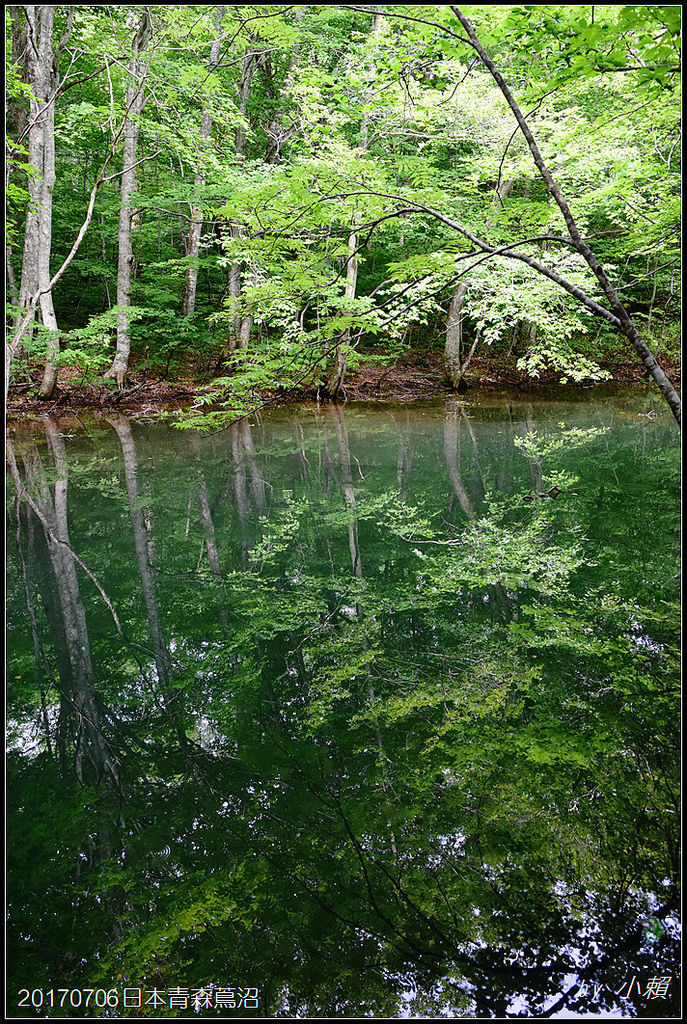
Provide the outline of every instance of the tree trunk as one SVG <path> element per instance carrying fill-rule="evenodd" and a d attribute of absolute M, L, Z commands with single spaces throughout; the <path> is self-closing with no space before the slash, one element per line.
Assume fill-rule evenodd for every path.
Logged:
<path fill-rule="evenodd" d="M 26 215 L 22 269 L 19 292 L 19 304 L 22 310 L 27 306 L 32 295 L 37 291 L 38 272 L 39 218 L 42 185 L 43 155 L 43 130 L 40 121 L 41 98 L 43 91 L 40 78 L 39 46 L 35 45 L 38 35 L 39 22 L 36 5 L 24 7 L 26 22 L 26 34 L 35 44 L 25 46 L 23 51 L 26 63 L 25 78 L 33 93 L 29 105 L 29 115 L 30 127 L 27 140 L 28 162 L 37 173 L 28 176 L 27 188 L 29 196 Z M 32 325 L 27 331 L 27 341 L 31 341 Z M 21 311 L 17 321 L 21 320 Z"/>
<path fill-rule="evenodd" d="M 228 358 L 238 349 L 244 349 L 248 346 L 252 325 L 252 318 L 249 313 L 242 312 L 240 307 L 242 275 L 240 260 L 229 267 L 227 296 L 232 310 L 232 314 L 223 349 L 223 358 Z M 256 53 L 251 49 L 244 56 L 237 97 L 239 111 L 245 117 L 250 96 L 252 79 L 256 61 Z M 242 124 L 235 130 L 235 153 L 240 163 L 245 159 L 246 137 Z M 241 237 L 243 231 L 240 225 L 231 224 L 231 236 L 235 238 Z"/>
<path fill-rule="evenodd" d="M 463 374 L 462 367 L 462 327 L 464 315 L 462 309 L 468 286 L 466 282 L 460 281 L 451 299 L 447 321 L 444 357 L 444 369 L 446 377 L 451 386 L 457 389 L 460 385 Z"/>
<path fill-rule="evenodd" d="M 26 51 L 28 38 L 27 33 L 27 12 L 34 9 L 19 6 L 9 5 L 8 9 L 11 20 L 11 53 L 12 61 L 16 67 L 22 82 L 28 85 L 27 68 L 28 55 Z M 23 135 L 27 119 L 27 107 L 25 102 L 17 97 L 7 100 L 7 127 L 19 141 Z"/>
<path fill-rule="evenodd" d="M 187 254 L 192 261 L 186 272 L 182 309 L 182 316 L 191 316 L 195 310 L 198 269 L 197 264 L 203 220 L 203 206 L 195 202 L 191 207 L 191 220 L 188 233 Z M 199 167 L 195 176 L 195 185 L 199 190 L 205 183 L 205 175 L 202 164 L 212 129 L 212 119 L 204 102 L 199 135 Z M 218 6 L 216 10 L 216 32 L 211 45 L 209 65 L 210 71 L 215 68 L 219 60 L 222 37 L 221 26 L 225 12 L 225 6 Z"/>
<path fill-rule="evenodd" d="M 240 311 L 242 274 L 240 265 L 238 261 L 229 267 L 228 276 L 227 293 L 226 297 L 229 301 L 230 315 L 230 321 L 225 338 L 223 348 L 223 357 L 227 360 L 237 349 L 246 348 L 250 333 L 250 324 L 248 328 L 248 337 L 246 337 L 246 331 L 243 327 L 243 317 Z M 239 238 L 242 234 L 242 229 L 240 225 L 232 224 L 230 231 L 232 238 Z"/>
<path fill-rule="evenodd" d="M 468 287 L 466 282 L 460 280 L 451 299 L 447 321 L 444 357 L 444 372 L 451 387 L 457 390 L 465 386 L 464 377 L 476 348 L 480 336 L 477 332 L 467 359 L 463 362 L 462 343 L 462 328 L 464 316 L 462 310 Z M 498 187 L 494 207 L 495 211 L 511 191 L 514 184 L 514 179 L 509 179 L 501 182 Z M 493 221 L 493 217 L 486 220 L 485 227 L 488 229 Z"/>
<path fill-rule="evenodd" d="M 118 387 L 123 387 L 128 368 L 131 346 L 129 313 L 126 308 L 130 305 L 133 259 L 132 236 L 132 225 L 133 213 L 130 206 L 131 197 L 136 187 L 136 154 L 139 130 L 138 119 L 144 105 L 143 89 L 141 79 L 145 73 L 142 62 L 138 58 L 139 54 L 147 45 L 152 29 L 148 8 L 145 8 L 132 45 L 132 55 L 128 68 L 131 81 L 126 94 L 126 105 L 129 115 L 124 131 L 123 170 L 121 177 L 119 227 L 118 231 L 117 326 L 116 352 L 112 365 L 104 376 L 115 379 Z"/>
<path fill-rule="evenodd" d="M 349 328 L 337 344 L 334 365 L 327 378 L 327 390 L 330 398 L 335 400 L 339 398 L 344 391 L 343 387 L 351 345 L 350 343 L 351 333 Z M 355 300 L 356 294 L 358 267 L 358 261 L 355 254 L 358 244 L 356 230 L 351 230 L 349 237 L 349 255 L 347 265 L 345 292 L 346 299 Z M 380 36 L 384 29 L 386 22 L 385 16 L 379 12 L 375 12 L 372 23 L 371 36 L 373 40 Z M 366 151 L 369 145 L 368 122 L 367 115 L 363 115 L 360 134 L 360 148 Z M 371 95 L 365 95 L 366 101 L 371 99 Z"/>
<path fill-rule="evenodd" d="M 43 133 L 43 176 L 39 225 L 38 274 L 38 289 L 42 292 L 39 302 L 42 324 L 48 332 L 45 368 L 38 396 L 47 399 L 53 396 L 57 384 L 58 367 L 56 361 L 59 354 L 59 336 L 50 283 L 50 260 L 52 236 L 52 207 L 55 176 L 54 102 L 50 102 L 50 94 L 57 86 L 57 76 L 52 72 L 53 52 L 53 22 L 54 8 L 44 7 L 42 17 L 40 52 L 41 62 L 45 62 L 47 79 L 46 102 L 41 118 Z"/>
<path fill-rule="evenodd" d="M 347 330 L 337 346 L 334 365 L 327 382 L 327 388 L 330 398 L 337 399 L 343 391 L 343 386 L 347 365 L 348 356 L 350 349 L 350 329 Z M 356 293 L 358 261 L 354 254 L 357 248 L 357 235 L 353 230 L 349 236 L 349 250 L 351 254 L 348 258 L 345 291 L 346 300 L 354 301 Z"/>
<path fill-rule="evenodd" d="M 29 202 L 26 217 L 22 271 L 18 297 L 20 310 L 17 322 L 18 326 L 37 291 L 50 282 L 49 262 L 51 242 L 52 198 L 55 176 L 54 145 L 54 104 L 51 100 L 51 92 L 57 82 L 53 66 L 53 39 L 54 7 L 33 5 L 25 7 L 26 31 L 30 44 L 25 47 L 26 61 L 26 78 L 32 92 L 29 109 L 28 148 L 28 161 L 35 172 L 28 179 Z M 41 295 L 40 310 L 43 325 L 49 332 L 45 374 L 39 393 L 41 397 L 48 398 L 53 393 L 56 381 L 56 367 L 50 365 L 60 347 L 51 293 Z M 33 309 L 27 331 L 28 341 L 32 337 Z"/>

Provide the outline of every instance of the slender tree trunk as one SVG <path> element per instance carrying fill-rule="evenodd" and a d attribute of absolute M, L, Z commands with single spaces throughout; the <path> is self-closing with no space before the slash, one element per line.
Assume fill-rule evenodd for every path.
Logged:
<path fill-rule="evenodd" d="M 241 309 L 241 289 L 242 281 L 241 264 L 238 260 L 229 267 L 227 296 L 230 302 L 231 314 L 230 323 L 223 348 L 223 358 L 228 358 L 238 349 L 245 349 L 249 343 L 252 324 L 252 318 L 249 313 Z M 238 109 L 245 118 L 251 90 L 252 79 L 256 63 L 256 54 L 254 50 L 248 50 L 243 58 L 242 73 L 238 91 Z M 245 159 L 246 137 L 242 124 L 235 131 L 235 152 L 240 163 Z M 239 238 L 243 233 L 242 225 L 232 224 L 231 233 L 232 238 Z"/>
<path fill-rule="evenodd" d="M 57 86 L 57 75 L 52 74 L 53 48 L 52 40 L 54 8 L 46 8 L 42 16 L 41 41 L 41 60 L 47 67 L 48 88 L 46 92 L 46 104 L 41 118 L 43 133 L 43 178 L 41 194 L 41 208 L 39 224 L 38 275 L 38 288 L 41 292 L 39 303 L 42 323 L 48 333 L 45 368 L 38 397 L 51 398 L 57 385 L 58 366 L 56 361 L 59 354 L 59 336 L 50 283 L 50 257 L 52 245 L 52 208 L 55 177 L 54 102 L 50 102 L 50 94 Z"/>
<path fill-rule="evenodd" d="M 241 306 L 242 286 L 243 280 L 250 285 L 255 279 L 255 275 L 251 273 L 242 274 L 240 261 L 229 267 L 227 295 L 232 310 L 229 328 L 225 340 L 223 354 L 226 359 L 236 351 L 248 348 L 253 322 L 251 311 Z M 231 237 L 240 238 L 243 234 L 243 228 L 235 223 L 231 228 Z"/>
<path fill-rule="evenodd" d="M 191 205 L 191 220 L 188 232 L 187 254 L 192 261 L 186 271 L 182 310 L 182 316 L 191 316 L 195 310 L 198 269 L 198 260 L 203 219 L 203 207 L 198 202 Z M 204 154 L 210 138 L 212 126 L 212 119 L 204 102 L 199 135 L 199 167 L 195 176 L 195 187 L 199 190 L 205 183 L 205 175 L 203 167 Z M 211 45 L 209 65 L 210 71 L 215 68 L 219 60 L 222 37 L 221 27 L 225 12 L 225 6 L 218 6 L 216 10 L 216 32 Z"/>
<path fill-rule="evenodd" d="M 29 104 L 29 115 L 30 127 L 27 140 L 28 162 L 36 173 L 28 176 L 27 186 L 29 197 L 26 215 L 22 267 L 19 292 L 19 304 L 22 310 L 27 307 L 31 296 L 37 291 L 38 273 L 39 218 L 42 183 L 43 155 L 43 132 L 40 120 L 41 95 L 43 91 L 40 78 L 38 33 L 39 29 L 38 8 L 34 4 L 24 7 L 26 21 L 26 34 L 33 43 L 24 48 L 26 63 L 25 77 L 33 94 Z M 27 342 L 32 338 L 32 321 L 26 332 Z"/>
<path fill-rule="evenodd" d="M 444 357 L 444 372 L 451 386 L 457 389 L 461 383 L 464 372 L 462 368 L 462 353 L 463 323 L 464 315 L 462 311 L 464 300 L 468 287 L 466 282 L 460 281 L 451 299 L 447 321 Z"/>
<path fill-rule="evenodd" d="M 464 318 L 463 307 L 468 288 L 468 283 L 460 280 L 451 299 L 447 321 L 444 357 L 444 370 L 447 380 L 453 388 L 458 390 L 465 385 L 464 378 L 479 340 L 479 332 L 475 337 L 467 359 L 463 361 L 463 322 Z M 493 209 L 496 211 L 511 191 L 514 184 L 514 178 L 499 183 Z M 488 229 L 493 221 L 493 217 L 489 217 L 484 227 Z"/>
<path fill-rule="evenodd" d="M 131 347 L 130 320 L 127 308 L 130 304 L 133 262 L 131 197 L 136 187 L 136 154 L 139 131 L 138 118 L 144 106 L 143 90 L 141 86 L 141 76 L 146 73 L 143 65 L 138 56 L 145 48 L 153 31 L 148 8 L 144 8 L 141 20 L 132 44 L 132 55 L 128 68 L 130 82 L 126 95 L 126 106 L 130 114 L 124 130 L 123 163 L 120 192 L 120 212 L 118 233 L 117 324 L 116 352 L 112 365 L 104 376 L 115 379 L 118 387 L 123 387 L 128 368 Z"/>
<path fill-rule="evenodd" d="M 51 243 L 52 197 L 55 178 L 54 145 L 54 103 L 50 102 L 52 89 L 56 83 L 56 75 L 53 68 L 53 43 L 54 7 L 31 5 L 25 7 L 27 45 L 24 50 L 26 57 L 26 78 L 32 92 L 29 109 L 28 148 L 28 161 L 35 173 L 28 177 L 29 202 L 26 216 L 22 272 L 18 296 L 20 311 L 16 325 L 23 319 L 25 309 L 30 311 L 27 338 L 31 340 L 34 311 L 31 307 L 31 299 L 41 287 L 45 287 L 50 281 L 49 263 Z M 60 347 L 51 293 L 45 295 L 41 295 L 40 310 L 43 325 L 49 333 L 45 375 L 39 393 L 42 398 L 51 397 L 56 381 L 56 369 L 49 367 Z"/>
<path fill-rule="evenodd" d="M 27 26 L 28 12 L 36 10 L 33 8 L 9 5 L 8 9 L 11 20 L 11 52 L 12 60 L 19 73 L 21 82 L 28 84 L 27 69 L 28 56 L 26 51 L 28 38 L 27 33 Z M 17 139 L 21 139 L 26 125 L 27 113 L 27 107 L 24 101 L 18 98 L 8 99 L 7 106 L 7 123 L 8 127 Z"/>
<path fill-rule="evenodd" d="M 70 35 L 74 17 L 72 9 L 68 12 L 64 36 L 54 49 L 54 30 L 55 6 L 25 6 L 26 45 L 23 50 L 26 62 L 26 79 L 32 91 L 29 113 L 28 134 L 29 161 L 35 173 L 29 176 L 29 207 L 26 218 L 22 275 L 18 298 L 19 312 L 16 324 L 17 334 L 9 354 L 9 362 L 20 343 L 20 329 L 31 337 L 38 296 L 41 321 L 45 330 L 46 356 L 44 373 L 38 396 L 47 399 L 53 395 L 57 381 L 57 356 L 59 352 L 58 327 L 53 305 L 50 269 L 53 194 L 55 179 L 54 105 L 58 85 L 60 55 Z"/>
<path fill-rule="evenodd" d="M 16 278 L 13 265 L 12 246 L 10 241 L 6 241 L 6 272 L 8 292 L 12 305 L 17 306 L 19 299 Z"/>
<path fill-rule="evenodd" d="M 246 349 L 249 344 L 253 323 L 253 317 L 250 310 L 245 310 L 240 317 L 237 340 L 237 349 Z M 246 279 L 250 287 L 254 282 L 254 278 L 252 274 Z"/>
<path fill-rule="evenodd" d="M 229 267 L 227 285 L 227 296 L 230 308 L 230 323 L 225 338 L 223 349 L 223 357 L 227 359 L 240 347 L 239 343 L 241 336 L 241 316 L 239 312 L 239 307 L 241 296 L 241 272 L 240 265 L 237 261 Z M 230 229 L 231 237 L 236 238 L 241 237 L 241 229 L 239 225 L 233 224 Z"/>
<path fill-rule="evenodd" d="M 347 329 L 343 338 L 337 346 L 334 365 L 327 382 L 327 388 L 330 398 L 336 399 L 342 394 L 350 346 L 350 329 Z M 354 255 L 350 255 L 348 259 L 346 276 L 345 293 L 346 300 L 355 300 L 357 283 L 358 261 Z M 349 236 L 349 250 L 351 254 L 355 253 L 357 246 L 357 235 L 353 230 Z"/>
<path fill-rule="evenodd" d="M 351 332 L 348 328 L 337 345 L 333 368 L 330 372 L 327 381 L 327 390 L 330 398 L 335 400 L 339 398 L 343 392 L 344 382 L 351 345 Z M 357 232 L 352 229 L 349 235 L 349 254 L 346 271 L 345 298 L 354 302 L 356 295 L 358 264 L 358 258 L 354 255 L 358 246 Z M 371 37 L 374 41 L 382 34 L 386 23 L 386 19 L 383 14 L 376 12 L 373 18 Z M 368 118 L 364 114 L 361 126 L 360 139 L 360 146 L 361 150 L 367 150 L 370 144 Z"/>

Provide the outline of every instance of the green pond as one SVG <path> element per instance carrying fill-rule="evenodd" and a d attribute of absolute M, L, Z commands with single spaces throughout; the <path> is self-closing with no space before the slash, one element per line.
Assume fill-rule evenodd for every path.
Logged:
<path fill-rule="evenodd" d="M 7 519 L 8 754 L 7 759 L 7 1007 L 13 1017 L 679 1017 L 679 752 L 680 442 L 672 418 L 641 395 L 588 400 L 526 401 L 501 397 L 463 402 L 278 410 L 207 436 L 119 415 L 10 423 Z"/>

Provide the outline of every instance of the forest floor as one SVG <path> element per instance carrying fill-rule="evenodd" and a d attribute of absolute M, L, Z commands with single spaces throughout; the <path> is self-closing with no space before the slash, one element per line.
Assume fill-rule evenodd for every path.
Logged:
<path fill-rule="evenodd" d="M 208 383 L 188 373 L 170 379 L 152 372 L 132 371 L 123 390 L 119 391 L 103 382 L 84 383 L 75 371 L 64 369 L 60 371 L 58 390 L 50 401 L 41 400 L 36 395 L 41 373 L 37 367 L 35 372 L 10 388 L 7 406 L 8 420 L 36 412 L 56 413 L 77 410 L 118 410 L 133 414 L 189 406 Z M 629 388 L 645 386 L 649 383 L 648 374 L 638 361 L 616 362 L 605 367 L 612 378 L 598 384 L 592 381 L 562 385 L 559 373 L 545 371 L 539 379 L 534 379 L 516 367 L 517 357 L 474 357 L 465 379 L 467 393 L 508 391 L 536 395 L 558 391 L 590 390 L 596 388 Z M 365 363 L 350 376 L 345 388 L 346 400 L 400 402 L 424 399 L 450 394 L 442 369 L 442 356 L 438 353 L 423 353 L 387 366 Z M 264 393 L 265 404 L 281 406 L 316 398 L 316 388 Z M 680 365 L 662 361 L 662 366 L 676 387 L 680 387 Z"/>

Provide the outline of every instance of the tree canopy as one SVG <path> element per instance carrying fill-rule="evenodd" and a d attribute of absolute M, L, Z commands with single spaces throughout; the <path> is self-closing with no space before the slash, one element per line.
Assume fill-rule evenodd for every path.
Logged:
<path fill-rule="evenodd" d="M 679 293 L 680 119 L 680 7 L 578 6 L 252 6 L 8 7 L 8 288 L 15 312 L 8 358 L 47 362 L 40 394 L 53 394 L 60 365 L 76 366 L 86 375 L 112 377 L 121 389 L 132 367 L 213 379 L 205 398 L 217 406 L 216 421 L 251 407 L 258 390 L 308 384 L 336 397 L 345 392 L 345 374 L 362 359 L 391 360 L 421 344 L 447 345 L 447 376 L 458 387 L 469 347 L 478 344 L 496 357 L 512 351 L 533 378 L 548 366 L 570 381 L 603 379 L 609 363 L 631 352 L 646 366 L 679 419 L 679 398 L 659 363 L 677 352 Z"/>

